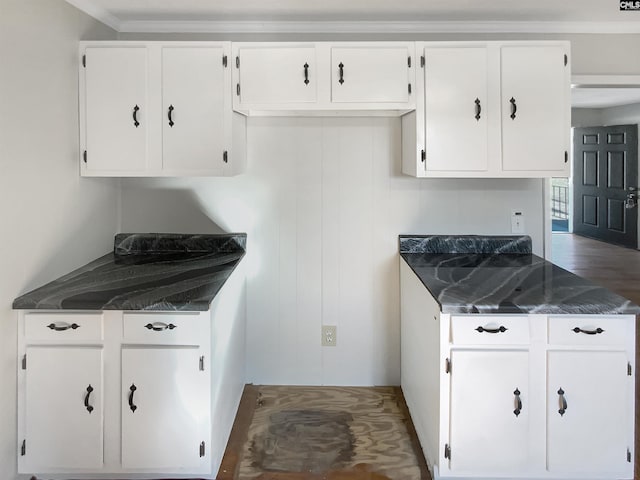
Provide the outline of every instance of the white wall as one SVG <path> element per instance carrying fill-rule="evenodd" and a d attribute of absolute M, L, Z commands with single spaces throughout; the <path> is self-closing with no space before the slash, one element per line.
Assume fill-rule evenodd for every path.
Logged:
<path fill-rule="evenodd" d="M 402 233 L 510 233 L 510 210 L 517 207 L 525 212 L 527 232 L 533 236 L 535 251 L 542 252 L 542 180 L 447 179 L 443 180 L 418 179 L 401 175 L 400 126 L 399 118 L 250 118 L 248 128 L 248 172 L 235 178 L 124 180 L 122 185 L 123 231 L 239 231 L 248 233 L 247 269 L 248 273 L 248 382 L 278 384 L 343 384 L 352 385 L 399 384 L 399 276 L 397 236 Z M 321 324 L 337 325 L 337 348 L 320 348 Z"/>
<path fill-rule="evenodd" d="M 582 127 L 599 126 L 603 125 L 603 118 L 602 109 L 592 108 L 572 108 L 571 113 L 571 125 L 575 128 Z"/>
<path fill-rule="evenodd" d="M 607 108 L 602 110 L 602 125 L 613 125 L 636 124 L 640 124 L 640 103 Z"/>
<path fill-rule="evenodd" d="M 0 323 L 0 479 L 15 479 L 17 452 L 16 429 L 16 319 L 10 305 L 16 296 L 57 277 L 109 250 L 116 227 L 118 190 L 116 181 L 80 179 L 78 163 L 77 85 L 78 69 L 77 43 L 79 39 L 106 39 L 114 37 L 114 33 L 61 0 L 0 0 L 0 219 Z"/>

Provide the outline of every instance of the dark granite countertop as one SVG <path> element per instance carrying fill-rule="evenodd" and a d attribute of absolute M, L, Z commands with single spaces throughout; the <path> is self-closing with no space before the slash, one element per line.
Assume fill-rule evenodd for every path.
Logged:
<path fill-rule="evenodd" d="M 118 234 L 115 238 L 113 251 L 62 277 L 15 299 L 12 307 L 17 309 L 127 310 L 182 311 L 205 311 L 245 254 L 246 234 L 199 235 L 185 234 Z"/>
<path fill-rule="evenodd" d="M 640 307 L 628 300 L 602 287 L 598 286 L 531 253 L 531 239 L 527 236 L 434 236 L 402 235 L 399 240 L 401 255 L 439 304 L 443 313 L 525 314 L 640 314 Z"/>

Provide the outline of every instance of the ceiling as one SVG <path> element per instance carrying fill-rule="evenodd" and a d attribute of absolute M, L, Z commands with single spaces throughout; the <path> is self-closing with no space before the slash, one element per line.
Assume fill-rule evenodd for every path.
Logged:
<path fill-rule="evenodd" d="M 301 25 L 324 23 L 327 31 L 338 29 L 345 31 L 361 31 L 362 24 L 373 22 L 378 31 L 400 31 L 495 32 L 640 33 L 640 11 L 619 11 L 619 0 L 321 0 L 66 0 L 71 4 L 90 14 L 119 31 L 234 31 L 257 31 L 275 22 L 286 31 L 304 31 Z"/>
<path fill-rule="evenodd" d="M 581 108 L 604 108 L 636 103 L 640 103 L 640 88 L 589 88 L 581 87 L 572 89 L 572 107 Z"/>

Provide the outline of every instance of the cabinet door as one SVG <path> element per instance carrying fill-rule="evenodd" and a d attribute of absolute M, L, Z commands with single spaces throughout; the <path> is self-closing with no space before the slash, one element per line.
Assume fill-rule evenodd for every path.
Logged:
<path fill-rule="evenodd" d="M 426 149 L 426 171 L 486 171 L 488 167 L 488 111 L 487 50 L 483 47 L 469 48 L 425 48 L 425 79 Z"/>
<path fill-rule="evenodd" d="M 633 464 L 627 461 L 627 451 L 633 426 L 630 408 L 630 397 L 633 393 L 633 377 L 627 375 L 627 356 L 625 352 L 598 351 L 550 351 L 548 355 L 547 422 L 548 426 L 547 467 L 550 472 L 568 472 L 611 477 L 633 472 Z"/>
<path fill-rule="evenodd" d="M 565 63 L 565 50 L 559 46 L 503 46 L 501 52 L 502 168 L 507 171 L 563 171 L 569 166 L 565 162 L 565 154 L 570 136 L 568 113 L 568 105 L 570 89 Z"/>
<path fill-rule="evenodd" d="M 317 99 L 317 82 L 318 74 L 316 66 L 316 49 L 312 46 L 300 46 L 302 47 L 246 48 L 240 48 L 239 53 L 240 70 L 239 75 L 240 82 L 239 86 L 240 100 L 243 105 L 263 105 L 309 103 L 314 103 Z"/>
<path fill-rule="evenodd" d="M 488 475 L 522 471 L 528 466 L 529 458 L 529 355 L 527 351 L 511 351 L 472 350 L 466 351 L 453 351 L 451 361 L 450 424 L 450 467 L 452 472 L 482 474 Z"/>
<path fill-rule="evenodd" d="M 122 464 L 125 469 L 133 468 L 187 472 L 201 471 L 210 462 L 207 449 L 210 445 L 210 392 L 207 372 L 200 370 L 200 352 L 197 348 L 183 347 L 122 348 Z M 204 451 L 199 450 L 204 441 Z"/>
<path fill-rule="evenodd" d="M 225 91 L 224 77 L 225 71 L 222 61 L 224 52 L 222 47 L 162 47 L 162 100 L 164 116 L 163 121 L 163 170 L 186 172 L 222 171 L 224 166 L 223 155 L 225 148 Z"/>
<path fill-rule="evenodd" d="M 331 51 L 332 102 L 341 103 L 404 103 L 409 101 L 408 49 L 401 47 L 358 47 L 352 48 L 334 47 Z"/>
<path fill-rule="evenodd" d="M 102 349 L 97 347 L 29 347 L 27 351 L 25 410 L 26 429 L 24 467 L 20 470 L 26 472 L 49 471 L 55 469 L 100 469 L 103 465 L 103 408 Z"/>
<path fill-rule="evenodd" d="M 88 47 L 86 51 L 85 87 L 86 148 L 87 152 L 86 171 L 91 172 L 111 171 L 116 172 L 141 171 L 145 169 L 147 164 L 147 138 L 149 121 L 147 93 L 147 49 L 143 47 L 137 48 L 116 47 L 98 48 Z"/>

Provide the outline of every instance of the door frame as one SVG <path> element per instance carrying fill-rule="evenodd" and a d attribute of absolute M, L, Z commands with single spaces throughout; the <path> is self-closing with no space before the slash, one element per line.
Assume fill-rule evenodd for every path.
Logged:
<path fill-rule="evenodd" d="M 590 88 L 640 88 L 640 75 L 571 75 L 571 88 L 583 87 Z M 544 227 L 543 236 L 544 240 L 543 245 L 543 257 L 551 262 L 552 256 L 552 222 L 551 218 L 552 208 L 550 194 L 551 196 L 551 178 L 546 178 L 543 182 L 543 203 L 544 207 L 543 222 Z M 569 208 L 572 212 L 573 204 L 572 196 L 570 194 L 569 203 Z M 571 216 L 569 226 L 569 231 L 573 232 L 573 219 Z M 570 182 L 573 178 L 573 169 L 571 165 L 570 174 Z M 573 151 L 571 151 L 569 156 L 573 157 Z M 640 236 L 640 220 L 639 222 L 639 238 Z"/>

